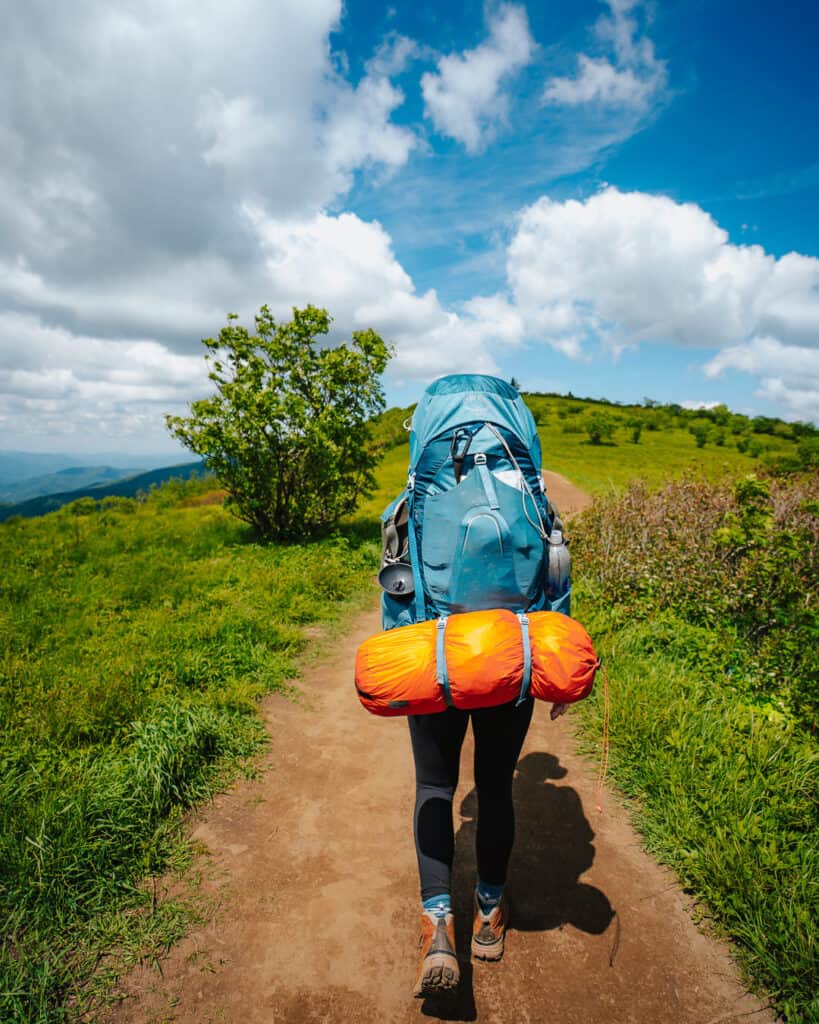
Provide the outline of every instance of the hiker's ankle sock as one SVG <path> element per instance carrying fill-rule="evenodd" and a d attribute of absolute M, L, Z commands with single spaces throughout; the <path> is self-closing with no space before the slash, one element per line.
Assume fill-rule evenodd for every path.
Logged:
<path fill-rule="evenodd" d="M 493 885 L 478 879 L 476 890 L 476 896 L 479 907 L 484 914 L 488 914 L 493 909 L 500 903 L 504 887 L 504 885 Z"/>
<path fill-rule="evenodd" d="M 451 896 L 448 894 L 438 894 L 422 901 L 424 911 L 433 914 L 437 917 L 444 917 L 451 912 Z"/>

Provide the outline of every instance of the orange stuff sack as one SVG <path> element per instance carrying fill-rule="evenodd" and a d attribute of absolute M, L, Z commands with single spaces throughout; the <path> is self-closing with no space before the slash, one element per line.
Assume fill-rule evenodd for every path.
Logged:
<path fill-rule="evenodd" d="M 499 609 L 466 613 L 391 629 L 374 635 L 359 646 L 356 664 L 356 687 L 362 704 L 372 713 L 383 716 L 435 713 L 451 706 L 466 709 L 495 706 L 530 695 L 549 702 L 574 702 L 589 694 L 599 662 L 588 633 L 578 622 L 558 612 L 534 612 L 521 617 L 508 610 Z"/>

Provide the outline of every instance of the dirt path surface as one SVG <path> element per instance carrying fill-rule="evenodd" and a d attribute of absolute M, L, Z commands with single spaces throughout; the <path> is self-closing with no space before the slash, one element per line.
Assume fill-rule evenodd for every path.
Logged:
<path fill-rule="evenodd" d="M 376 610 L 360 616 L 332 656 L 307 670 L 299 683 L 304 698 L 296 704 L 276 695 L 263 705 L 272 740 L 260 778 L 238 784 L 195 818 L 192 835 L 206 847 L 203 889 L 215 900 L 212 918 L 174 948 L 158 970 L 142 967 L 124 981 L 122 1004 L 104 1019 L 119 1024 L 274 1024 L 389 1024 L 432 1019 L 517 1024 L 528 1022 L 682 1024 L 770 1023 L 774 1017 L 742 989 L 725 950 L 695 929 L 672 877 L 645 854 L 614 796 L 604 795 L 602 815 L 596 810 L 595 770 L 574 754 L 571 714 L 551 723 L 547 706 L 538 705 L 519 764 L 514 791 L 519 826 L 508 886 L 516 913 L 501 963 L 469 963 L 470 902 L 474 876 L 475 795 L 472 785 L 470 735 L 464 745 L 461 784 L 455 798 L 456 854 L 453 894 L 462 979 L 456 1003 L 412 1000 L 419 918 L 418 885 L 412 836 L 413 771 L 406 721 L 370 717 L 356 702 L 352 679 L 356 646 L 381 626 Z M 560 478 L 551 476 L 548 493 L 565 514 L 587 499 Z"/>

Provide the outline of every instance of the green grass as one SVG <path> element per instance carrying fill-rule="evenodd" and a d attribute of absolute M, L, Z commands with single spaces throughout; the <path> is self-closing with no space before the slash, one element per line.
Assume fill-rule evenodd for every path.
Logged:
<path fill-rule="evenodd" d="M 675 870 L 686 889 L 701 901 L 701 912 L 719 932 L 734 940 L 741 963 L 753 984 L 768 990 L 780 1012 L 791 1022 L 819 1022 L 816 980 L 819 975 L 819 834 L 816 799 L 819 788 L 819 759 L 815 739 L 777 715 L 765 715 L 734 688 L 729 673 L 709 668 L 707 653 L 719 646 L 713 633 L 667 616 L 654 620 L 625 622 L 622 616 L 595 605 L 580 586 L 574 611 L 589 629 L 606 664 L 611 688 L 611 777 L 631 801 L 635 821 L 651 853 Z M 584 704 L 581 720 L 586 749 L 598 755 L 601 732 L 602 688 L 599 684 L 593 697 Z M 723 649 L 716 661 L 728 662 Z"/>
<path fill-rule="evenodd" d="M 317 543 L 272 546 L 255 543 L 247 528 L 201 493 L 203 484 L 160 489 L 144 504 L 122 499 L 97 512 L 88 501 L 39 519 L 13 521 L 0 528 L 0 560 L 6 569 L 0 585 L 0 719 L 4 724 L 0 746 L 0 911 L 4 923 L 0 960 L 0 1020 L 8 1024 L 67 1020 L 69 1005 L 82 1005 L 99 950 L 114 947 L 122 958 L 180 935 L 188 912 L 173 901 L 155 908 L 142 879 L 162 872 L 181 852 L 178 827 L 181 812 L 224 783 L 225 774 L 259 748 L 265 734 L 255 708 L 260 697 L 294 678 L 307 643 L 304 627 L 337 623 L 359 603 L 371 600 L 379 547 L 356 527 Z"/>
<path fill-rule="evenodd" d="M 556 419 L 548 425 L 539 425 L 544 468 L 560 473 L 593 495 L 622 490 L 634 479 L 644 479 L 649 486 L 655 487 L 690 471 L 712 481 L 760 469 L 760 461 L 740 452 L 732 445 L 697 448 L 694 439 L 688 431 L 675 428 L 659 431 L 643 431 L 639 444 L 632 444 L 623 433 L 610 444 L 592 445 L 583 434 L 562 434 Z M 766 438 L 765 451 L 786 452 L 793 446 L 790 442 Z"/>

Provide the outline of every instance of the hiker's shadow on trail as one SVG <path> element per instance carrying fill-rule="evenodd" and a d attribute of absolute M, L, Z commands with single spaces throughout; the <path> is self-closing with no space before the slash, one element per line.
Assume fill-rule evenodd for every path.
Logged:
<path fill-rule="evenodd" d="M 594 859 L 594 832 L 585 816 L 580 798 L 572 787 L 553 785 L 551 781 L 564 778 L 567 773 L 555 756 L 542 752 L 532 752 L 520 760 L 513 786 L 516 815 L 516 835 L 507 885 L 512 907 L 511 929 L 521 931 L 548 931 L 569 924 L 589 934 L 602 934 L 614 918 L 614 910 L 604 892 L 578 880 L 590 867 Z M 472 967 L 469 955 L 473 914 L 472 899 L 476 875 L 475 848 L 477 797 L 474 787 L 465 797 L 460 808 L 463 821 L 457 833 L 453 874 L 453 906 L 456 922 L 456 941 L 461 969 L 461 982 L 456 999 L 448 1003 L 430 999 L 421 1006 L 424 1014 L 445 1020 L 472 1021 L 477 1019 L 472 982 Z"/>

